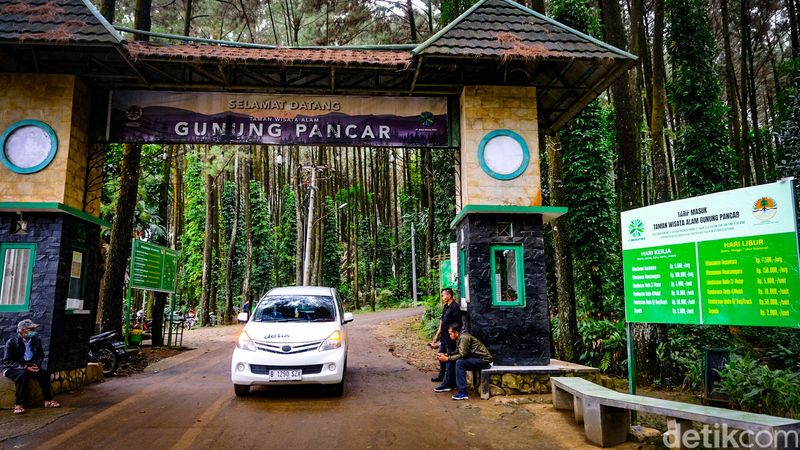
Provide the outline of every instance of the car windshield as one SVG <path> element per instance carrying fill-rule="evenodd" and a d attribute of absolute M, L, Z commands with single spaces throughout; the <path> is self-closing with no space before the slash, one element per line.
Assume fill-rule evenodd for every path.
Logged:
<path fill-rule="evenodd" d="M 259 303 L 253 315 L 253 321 L 258 322 L 330 322 L 335 320 L 335 305 L 332 297 L 326 296 L 287 295 L 285 296 L 266 296 Z"/>

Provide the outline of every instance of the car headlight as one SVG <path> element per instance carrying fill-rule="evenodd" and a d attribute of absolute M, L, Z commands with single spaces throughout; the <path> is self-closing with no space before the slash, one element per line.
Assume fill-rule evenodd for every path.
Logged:
<path fill-rule="evenodd" d="M 237 342 L 237 348 L 248 351 L 252 351 L 254 352 L 257 350 L 255 345 L 249 337 L 246 332 L 243 331 L 240 335 Z"/>
<path fill-rule="evenodd" d="M 342 347 L 342 337 L 340 331 L 336 330 L 319 346 L 319 351 L 324 351 L 331 350 Z"/>

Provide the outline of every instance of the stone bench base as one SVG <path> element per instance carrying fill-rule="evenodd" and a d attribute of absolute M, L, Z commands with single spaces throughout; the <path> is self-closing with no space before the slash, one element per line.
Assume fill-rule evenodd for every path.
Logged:
<path fill-rule="evenodd" d="M 103 376 L 102 367 L 98 364 L 94 363 L 90 363 L 86 368 L 66 370 L 61 371 L 51 374 L 51 386 L 54 397 L 63 392 L 75 390 L 85 385 L 101 381 L 103 380 Z M 10 379 L 4 376 L 0 376 L 0 409 L 13 409 L 15 401 L 16 393 L 15 383 Z M 26 387 L 26 403 L 29 405 L 42 403 L 43 397 L 38 383 L 34 381 L 29 383 Z"/>
<path fill-rule="evenodd" d="M 505 395 L 544 394 L 551 392 L 550 376 L 579 376 L 595 382 L 600 382 L 600 373 L 599 369 L 572 363 L 551 359 L 549 365 L 543 366 L 500 366 L 496 365 L 481 371 L 480 378 L 480 390 L 482 399 L 488 399 L 492 396 Z"/>

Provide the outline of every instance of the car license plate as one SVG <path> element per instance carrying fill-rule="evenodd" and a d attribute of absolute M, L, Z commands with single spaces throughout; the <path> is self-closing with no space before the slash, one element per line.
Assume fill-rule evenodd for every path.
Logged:
<path fill-rule="evenodd" d="M 302 379 L 302 369 L 295 369 L 293 370 L 270 370 L 268 374 L 270 381 L 293 381 Z"/>

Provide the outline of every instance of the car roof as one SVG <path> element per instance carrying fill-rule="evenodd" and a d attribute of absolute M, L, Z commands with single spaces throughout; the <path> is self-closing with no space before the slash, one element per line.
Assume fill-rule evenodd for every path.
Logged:
<path fill-rule="evenodd" d="M 289 287 L 285 287 L 275 288 L 269 291 L 265 296 L 290 295 L 316 295 L 333 296 L 333 289 L 328 287 L 314 286 L 291 286 Z"/>

